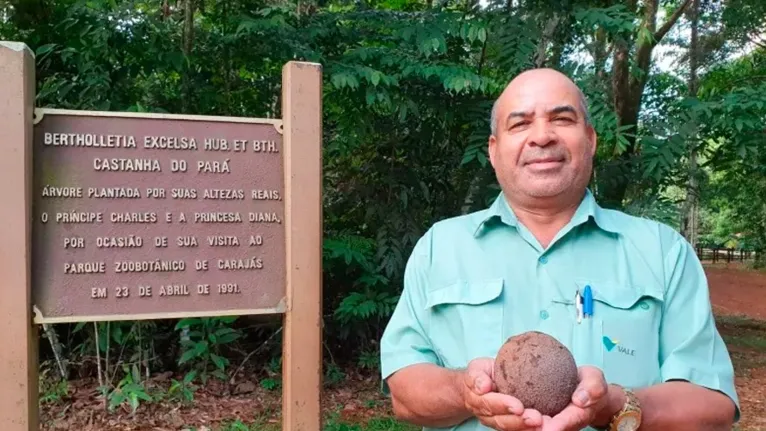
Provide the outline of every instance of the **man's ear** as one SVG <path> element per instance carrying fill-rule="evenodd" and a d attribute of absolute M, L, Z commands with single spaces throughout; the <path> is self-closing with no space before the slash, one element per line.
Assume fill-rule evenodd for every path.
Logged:
<path fill-rule="evenodd" d="M 497 140 L 496 135 L 492 134 L 489 136 L 488 143 L 488 153 L 490 162 L 494 169 L 495 165 L 495 160 L 497 148 Z"/>
<path fill-rule="evenodd" d="M 588 138 L 591 142 L 591 156 L 594 157 L 595 155 L 598 144 L 598 137 L 594 127 L 592 125 L 588 127 Z"/>

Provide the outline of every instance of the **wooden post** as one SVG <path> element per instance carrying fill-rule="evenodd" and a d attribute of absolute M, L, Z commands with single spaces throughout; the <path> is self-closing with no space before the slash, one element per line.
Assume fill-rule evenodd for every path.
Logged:
<path fill-rule="evenodd" d="M 0 42 L 0 180 L 0 276 L 0 368 L 0 431 L 27 431 L 38 430 L 38 370 L 37 333 L 33 321 L 31 302 L 31 231 L 32 221 L 31 204 L 33 121 L 35 94 L 35 67 L 34 56 L 27 46 L 20 43 Z"/>
<path fill-rule="evenodd" d="M 287 310 L 284 317 L 283 346 L 283 431 L 321 431 L 322 423 L 320 403 L 322 384 L 322 186 L 322 92 L 321 65 L 299 62 L 288 62 L 283 69 L 282 108 L 284 147 L 286 246 L 286 294 Z"/>

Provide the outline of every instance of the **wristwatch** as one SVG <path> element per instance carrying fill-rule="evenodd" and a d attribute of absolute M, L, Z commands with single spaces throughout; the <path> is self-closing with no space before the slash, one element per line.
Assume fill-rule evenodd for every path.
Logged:
<path fill-rule="evenodd" d="M 601 431 L 637 431 L 641 425 L 642 413 L 640 403 L 638 399 L 632 390 L 616 385 L 622 389 L 626 396 L 626 401 L 622 409 L 613 416 L 609 424 L 606 428 L 595 428 Z"/>

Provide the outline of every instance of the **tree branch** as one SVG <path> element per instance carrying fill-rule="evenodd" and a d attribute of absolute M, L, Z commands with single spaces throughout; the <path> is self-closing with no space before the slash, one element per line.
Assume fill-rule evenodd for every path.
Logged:
<path fill-rule="evenodd" d="M 559 22 L 559 16 L 555 12 L 552 17 L 547 21 L 540 39 L 537 52 L 535 59 L 535 67 L 542 68 L 546 62 L 546 53 L 549 41 L 553 36 L 557 27 Z"/>
<path fill-rule="evenodd" d="M 637 77 L 629 74 L 629 90 L 626 96 L 632 101 L 628 104 L 638 105 L 640 100 L 650 67 L 652 50 L 656 46 L 657 40 L 648 40 L 645 38 L 639 38 L 635 53 L 634 62 L 638 71 L 642 76 Z M 659 4 L 659 0 L 652 0 L 645 3 L 644 8 L 643 27 L 650 33 L 654 34 L 656 27 L 656 17 Z"/>
<path fill-rule="evenodd" d="M 753 35 L 748 35 L 747 38 L 749 41 L 759 47 L 759 48 L 766 49 L 766 43 L 755 39 L 759 36 Z"/>
<path fill-rule="evenodd" d="M 733 80 L 728 84 L 732 85 L 737 84 L 742 82 L 746 82 L 750 83 L 755 81 L 758 80 L 766 80 L 766 75 L 750 75 L 752 76 L 747 76 L 738 78 Z"/>
<path fill-rule="evenodd" d="M 685 0 L 683 4 L 676 9 L 676 10 L 670 17 L 654 34 L 654 45 L 658 44 L 666 34 L 672 28 L 688 6 L 691 4 L 691 0 Z"/>

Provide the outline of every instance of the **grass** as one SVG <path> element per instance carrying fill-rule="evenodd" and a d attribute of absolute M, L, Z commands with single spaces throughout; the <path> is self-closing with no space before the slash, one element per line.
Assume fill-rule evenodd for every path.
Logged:
<path fill-rule="evenodd" d="M 388 417 L 384 417 L 374 418 L 363 424 L 340 421 L 334 415 L 325 419 L 323 431 L 413 431 L 420 430 L 421 428 L 399 422 L 392 418 Z M 281 424 L 270 424 L 257 421 L 248 425 L 240 421 L 233 421 L 213 430 L 216 431 L 281 431 Z M 192 428 L 190 431 L 199 431 Z"/>

